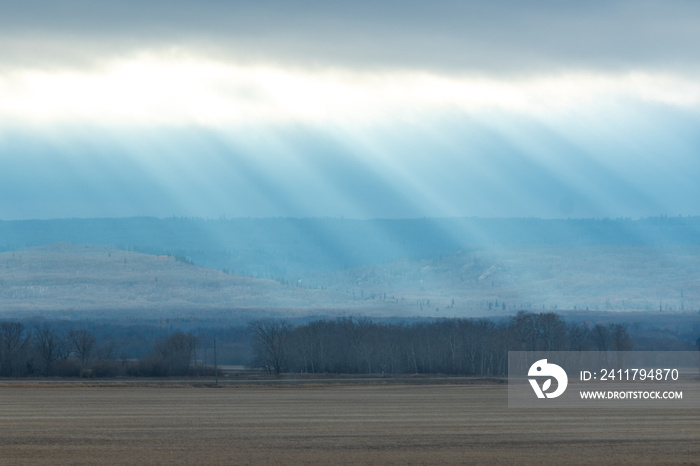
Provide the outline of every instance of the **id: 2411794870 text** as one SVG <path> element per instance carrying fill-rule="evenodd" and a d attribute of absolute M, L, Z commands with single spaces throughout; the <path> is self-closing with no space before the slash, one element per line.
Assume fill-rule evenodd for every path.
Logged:
<path fill-rule="evenodd" d="M 603 368 L 598 372 L 585 371 L 580 371 L 580 381 L 587 381 L 595 380 L 606 381 L 677 381 L 679 377 L 678 369 L 663 368 L 651 369 L 639 369 L 635 368 L 627 369 L 607 369 Z"/>

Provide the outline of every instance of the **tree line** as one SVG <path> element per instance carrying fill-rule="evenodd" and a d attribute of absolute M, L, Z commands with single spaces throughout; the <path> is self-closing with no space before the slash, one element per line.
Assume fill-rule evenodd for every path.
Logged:
<path fill-rule="evenodd" d="M 59 376 L 68 377 L 167 376 L 201 375 L 211 373 L 211 369 L 197 362 L 198 338 L 191 333 L 176 332 L 166 337 L 160 337 L 155 340 L 150 351 L 145 357 L 134 359 L 117 355 L 117 347 L 114 341 L 100 343 L 92 332 L 86 329 L 71 329 L 63 334 L 47 322 L 30 329 L 20 322 L 6 321 L 0 323 L 0 376 L 5 377 Z"/>
<path fill-rule="evenodd" d="M 441 374 L 475 376 L 507 376 L 508 351 L 624 351 L 633 349 L 634 345 L 624 324 L 608 324 L 568 323 L 555 313 L 532 313 L 522 311 L 508 319 L 499 321 L 484 319 L 462 319 L 458 318 L 395 324 L 376 322 L 368 319 L 344 318 L 333 320 L 319 320 L 295 327 L 285 320 L 259 320 L 251 322 L 249 326 L 252 335 L 253 365 L 273 374 L 286 372 L 372 374 Z"/>
<path fill-rule="evenodd" d="M 213 375 L 214 356 L 213 339 L 218 342 L 219 364 L 241 364 L 273 374 L 286 373 L 403 374 L 436 374 L 478 376 L 507 376 L 507 351 L 622 351 L 636 349 L 671 350 L 657 342 L 668 340 L 665 333 L 650 341 L 637 331 L 634 342 L 625 325 L 566 321 L 558 314 L 551 312 L 534 313 L 522 311 L 510 317 L 496 319 L 450 318 L 431 320 L 389 322 L 350 317 L 317 320 L 295 324 L 283 319 L 254 320 L 245 327 L 203 327 L 185 331 L 173 327 L 167 330 L 143 324 L 131 326 L 108 325 L 102 327 L 83 322 L 83 328 L 72 328 L 75 323 L 43 322 L 28 326 L 16 321 L 0 322 L 0 377 L 156 377 Z M 673 349 L 692 349 L 687 342 Z M 137 340 L 141 346 L 131 346 Z"/>

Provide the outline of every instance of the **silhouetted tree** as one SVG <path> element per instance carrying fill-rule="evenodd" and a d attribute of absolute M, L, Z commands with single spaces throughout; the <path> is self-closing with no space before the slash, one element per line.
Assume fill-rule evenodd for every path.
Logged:
<path fill-rule="evenodd" d="M 68 342 L 70 345 L 71 350 L 80 363 L 81 369 L 85 369 L 92 357 L 96 342 L 95 336 L 87 330 L 83 329 L 77 330 L 70 330 L 67 335 Z"/>
<path fill-rule="evenodd" d="M 195 337 L 190 333 L 178 332 L 165 339 L 159 339 L 156 343 L 152 356 L 152 360 L 157 366 L 156 370 L 164 375 L 171 376 L 176 376 L 189 375 L 195 349 L 197 342 Z"/>
<path fill-rule="evenodd" d="M 573 323 L 568 326 L 568 335 L 569 351 L 585 351 L 588 347 L 590 336 L 590 330 L 587 323 Z"/>
<path fill-rule="evenodd" d="M 627 332 L 626 328 L 620 324 L 610 324 L 608 328 L 608 332 L 610 336 L 611 350 L 616 351 L 629 351 L 633 349 L 633 344 L 631 339 Z"/>
<path fill-rule="evenodd" d="M 249 323 L 249 328 L 252 334 L 253 363 L 258 367 L 262 367 L 269 373 L 279 374 L 287 370 L 287 353 L 289 350 L 287 347 L 292 328 L 288 322 L 277 320 L 257 320 Z"/>
<path fill-rule="evenodd" d="M 601 324 L 596 324 L 593 328 L 591 332 L 591 337 L 593 341 L 594 345 L 594 349 L 598 351 L 608 351 L 610 348 L 610 336 L 609 329 L 605 326 Z"/>
<path fill-rule="evenodd" d="M 25 330 L 25 326 L 19 322 L 1 322 L 0 327 L 0 375 L 5 376 L 17 376 L 26 375 L 29 369 L 30 363 L 30 340 L 31 336 Z"/>
<path fill-rule="evenodd" d="M 35 330 L 34 337 L 34 345 L 35 351 L 38 361 L 41 365 L 42 371 L 45 376 L 53 375 L 58 362 L 66 358 L 66 340 L 57 334 L 57 333 L 48 323 L 44 323 Z"/>

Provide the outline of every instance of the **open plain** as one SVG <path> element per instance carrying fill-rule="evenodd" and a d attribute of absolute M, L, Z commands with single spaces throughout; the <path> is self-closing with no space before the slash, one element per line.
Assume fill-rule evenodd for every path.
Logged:
<path fill-rule="evenodd" d="M 700 411 L 612 410 L 589 412 L 581 410 L 508 410 L 506 386 L 489 384 L 326 384 L 295 386 L 239 386 L 197 387 L 189 385 L 149 386 L 122 384 L 83 385 L 79 384 L 50 385 L 10 383 L 0 386 L 0 464 L 449 464 L 700 464 Z"/>

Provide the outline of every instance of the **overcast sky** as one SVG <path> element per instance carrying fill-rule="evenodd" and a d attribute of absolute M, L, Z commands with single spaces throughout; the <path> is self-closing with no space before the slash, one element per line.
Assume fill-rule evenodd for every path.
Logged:
<path fill-rule="evenodd" d="M 441 216 L 631 217 L 700 213 L 700 1 L 592 1 L 388 2 L 123 0 L 119 2 L 29 0 L 0 6 L 0 219 L 132 216 L 299 216 L 392 217 Z"/>

